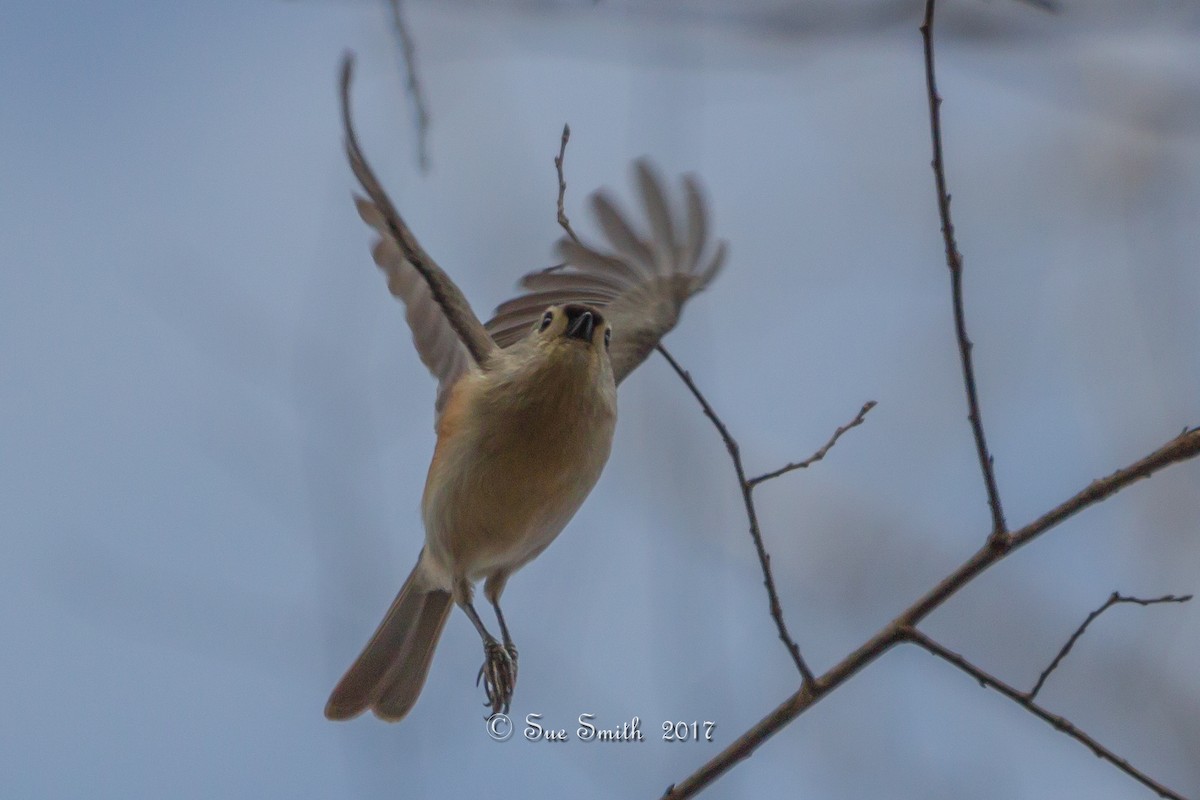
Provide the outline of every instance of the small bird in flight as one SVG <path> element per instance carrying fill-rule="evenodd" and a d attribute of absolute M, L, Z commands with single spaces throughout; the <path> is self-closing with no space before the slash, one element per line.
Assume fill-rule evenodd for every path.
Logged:
<path fill-rule="evenodd" d="M 486 658 L 479 672 L 492 711 L 508 711 L 517 678 L 517 653 L 498 601 L 510 576 L 544 550 L 569 522 L 597 481 L 609 455 L 616 418 L 616 386 L 636 368 L 675 325 L 685 302 L 711 282 L 725 261 L 726 243 L 709 244 L 705 202 L 694 178 L 683 178 L 686 212 L 681 228 L 672 215 L 660 180 L 645 161 L 635 162 L 636 178 L 650 223 L 650 239 L 641 238 L 604 192 L 591 196 L 592 207 L 613 251 L 605 252 L 566 236 L 557 245 L 564 264 L 524 276 L 519 283 L 524 293 L 500 305 L 491 321 L 481 323 L 454 282 L 421 247 L 389 199 L 361 152 L 352 124 L 349 97 L 354 58 L 348 54 L 342 65 L 341 99 L 346 149 L 350 165 L 366 196 L 355 198 L 360 216 L 381 236 L 372 253 L 393 295 L 403 302 L 418 356 L 439 382 L 435 407 L 437 439 L 421 504 L 426 540 L 416 564 L 371 639 L 332 692 L 324 711 L 330 720 L 350 719 L 369 709 L 386 721 L 401 721 L 412 709 L 424 684 L 438 640 L 453 604 L 462 608 L 482 638 Z M 500 641 L 489 632 L 473 605 L 473 585 L 481 580 L 499 626 Z"/>

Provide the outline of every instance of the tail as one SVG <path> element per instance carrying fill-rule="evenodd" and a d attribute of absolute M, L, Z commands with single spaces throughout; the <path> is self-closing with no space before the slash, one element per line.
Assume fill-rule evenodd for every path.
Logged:
<path fill-rule="evenodd" d="M 435 648 L 451 608 L 451 595 L 442 589 L 425 589 L 419 561 L 406 581 L 368 644 L 334 689 L 325 708 L 325 716 L 331 720 L 350 720 L 370 708 L 380 719 L 398 721 L 404 718 L 416 702 L 425 681 Z"/>

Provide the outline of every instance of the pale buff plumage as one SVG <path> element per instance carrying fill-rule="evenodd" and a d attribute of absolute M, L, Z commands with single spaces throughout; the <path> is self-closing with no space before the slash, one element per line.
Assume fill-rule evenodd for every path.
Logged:
<path fill-rule="evenodd" d="M 454 385 L 438 423 L 438 441 L 428 476 L 422 505 L 431 570 L 444 570 L 453 579 L 486 580 L 489 599 L 498 595 L 507 576 L 541 552 L 570 520 L 598 479 L 609 453 L 616 416 L 616 389 L 600 326 L 590 344 L 564 336 L 565 314 L 559 314 L 547 331 L 531 335 L 502 353 L 499 366 L 487 372 L 471 369 Z"/>
<path fill-rule="evenodd" d="M 525 294 L 501 306 L 485 327 L 476 317 L 457 286 L 422 249 L 382 189 L 362 154 L 350 122 L 348 94 L 352 61 L 346 59 L 342 85 L 343 113 L 349 162 L 368 197 L 356 199 L 361 216 L 381 234 L 373 254 L 393 294 L 403 301 L 421 359 L 438 379 L 437 440 L 421 505 L 426 538 L 420 558 L 370 641 L 331 694 L 325 712 L 330 719 L 348 719 L 368 709 L 385 720 L 400 720 L 411 710 L 424 683 L 438 639 L 453 604 L 460 605 L 478 629 L 486 647 L 485 684 L 494 708 L 506 708 L 516 679 L 515 654 L 498 602 L 509 576 L 540 553 L 562 531 L 593 488 L 608 458 L 616 417 L 616 387 L 676 323 L 683 303 L 712 280 L 725 258 L 724 242 L 708 247 L 706 214 L 697 184 L 685 179 L 686 219 L 679 236 L 659 180 L 645 162 L 637 162 L 637 176 L 653 236 L 641 240 L 605 194 L 593 197 L 593 206 L 615 252 L 605 253 L 569 239 L 560 244 L 565 265 L 524 276 Z M 488 633 L 473 606 L 472 585 L 481 580 L 501 626 L 503 647 Z"/>
<path fill-rule="evenodd" d="M 490 370 L 468 369 L 447 393 L 437 425 L 438 436 L 421 505 L 427 541 L 416 566 L 371 641 L 332 694 L 325 715 L 335 719 L 347 718 L 371 707 L 380 718 L 398 721 L 412 708 L 423 685 L 435 645 L 452 603 L 470 604 L 472 582 L 485 579 L 485 595 L 495 606 L 509 576 L 543 550 L 564 528 L 594 486 L 609 455 L 616 418 L 616 391 L 605 341 L 608 324 L 596 325 L 587 341 L 567 335 L 568 316 L 564 309 L 553 307 L 551 324 L 497 355 Z"/>

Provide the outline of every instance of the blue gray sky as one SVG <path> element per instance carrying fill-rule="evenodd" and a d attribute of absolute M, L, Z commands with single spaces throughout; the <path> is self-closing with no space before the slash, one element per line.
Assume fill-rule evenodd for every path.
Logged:
<path fill-rule="evenodd" d="M 622 387 L 617 445 L 602 481 L 561 539 L 510 582 L 505 607 L 523 656 L 514 716 L 536 713 L 567 729 L 582 712 L 614 725 L 638 715 L 651 741 L 639 744 L 491 742 L 484 732 L 477 635 L 461 614 L 451 617 L 422 700 L 404 724 L 326 722 L 320 713 L 328 692 L 373 629 L 420 549 L 419 497 L 432 445 L 433 384 L 412 350 L 402 316 L 369 258 L 369 234 L 353 211 L 336 110 L 336 65 L 347 48 L 360 57 L 354 98 L 364 147 L 413 229 L 483 314 L 509 296 L 520 273 L 552 263 L 558 132 L 570 122 L 567 211 L 587 234 L 586 193 L 606 185 L 631 202 L 629 160 L 647 154 L 667 173 L 698 172 L 732 256 L 717 283 L 690 305 L 669 343 L 738 437 L 752 473 L 809 455 L 868 398 L 880 404 L 819 466 L 761 487 L 756 496 L 787 619 L 814 668 L 828 668 L 973 551 L 988 533 L 988 515 L 963 401 L 932 182 L 916 4 L 696 6 L 416 3 L 407 9 L 431 117 L 429 174 L 420 174 L 400 59 L 382 2 L 16 3 L 0 32 L 0 300 L 0 620 L 5 721 L 0 727 L 0 776 L 11 797 L 333 798 L 506 796 L 657 797 L 792 692 L 797 678 L 774 633 L 731 467 L 713 430 L 665 363 L 654 357 Z M 1074 6 L 1049 16 L 1017 2 L 949 2 L 938 53 L 948 160 L 983 407 L 1010 523 L 1017 526 L 1200 421 L 1200 29 L 1187 4 Z M 1087 750 L 920 652 L 894 650 L 722 778 L 709 796 L 1129 798 L 1142 790 Z M 1027 687 L 1079 621 L 1114 589 L 1147 596 L 1200 589 L 1200 463 L 1177 467 L 1076 518 L 982 577 L 928 620 L 928 631 L 1012 683 Z M 1042 694 L 1045 702 L 1178 791 L 1200 793 L 1200 605 L 1115 609 L 1098 622 Z M 662 721 L 715 720 L 715 744 L 657 742 Z"/>

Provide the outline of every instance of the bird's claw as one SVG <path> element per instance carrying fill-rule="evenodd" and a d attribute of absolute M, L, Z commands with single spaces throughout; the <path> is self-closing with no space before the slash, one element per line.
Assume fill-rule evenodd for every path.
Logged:
<path fill-rule="evenodd" d="M 514 645 L 503 645 L 494 641 L 485 643 L 485 660 L 481 667 L 477 676 L 476 685 L 483 681 L 486 698 L 485 705 L 490 706 L 493 713 L 505 713 L 509 711 L 517 679 L 518 665 L 518 653 Z"/>

